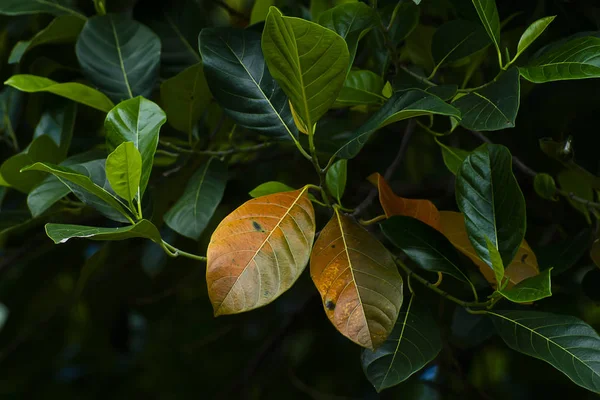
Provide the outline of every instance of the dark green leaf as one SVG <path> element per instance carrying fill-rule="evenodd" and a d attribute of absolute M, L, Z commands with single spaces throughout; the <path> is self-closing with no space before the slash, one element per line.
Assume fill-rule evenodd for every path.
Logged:
<path fill-rule="evenodd" d="M 554 20 L 555 16 L 551 16 L 549 17 L 545 17 L 537 20 L 528 26 L 528 27 L 522 35 L 519 41 L 517 49 L 517 53 L 513 59 L 513 61 L 517 59 L 538 37 L 542 34 L 553 20 Z"/>
<path fill-rule="evenodd" d="M 146 97 L 150 96 L 158 77 L 161 48 L 160 39 L 147 27 L 122 15 L 110 15 L 92 17 L 86 23 L 77 41 L 76 48 L 77 57 L 84 73 L 90 81 L 115 102 L 141 95 Z"/>
<path fill-rule="evenodd" d="M 500 54 L 500 23 L 498 11 L 496 5 L 495 0 L 472 0 L 474 6 L 481 21 L 483 26 L 494 44 L 499 54 Z"/>
<path fill-rule="evenodd" d="M 223 196 L 227 179 L 227 169 L 225 164 L 217 159 L 212 158 L 199 168 L 189 181 L 187 186 L 182 196 L 164 216 L 165 221 L 170 228 L 182 235 L 197 241 L 213 215 Z"/>
<path fill-rule="evenodd" d="M 591 202 L 594 202 L 594 191 L 585 178 L 573 170 L 563 170 L 558 174 L 557 179 L 561 189 L 567 193 L 571 193 L 574 195 Z M 586 205 L 567 197 L 567 199 L 573 208 L 574 208 L 583 214 L 589 224 L 591 224 L 591 220 L 589 211 Z"/>
<path fill-rule="evenodd" d="M 333 106 L 334 107 L 346 107 L 360 105 L 374 105 L 381 104 L 387 100 L 382 93 L 384 86 L 384 82 L 382 78 L 373 72 L 366 70 L 353 70 L 349 71 L 343 86 Z"/>
<path fill-rule="evenodd" d="M 339 204 L 340 202 L 345 190 L 347 174 L 347 160 L 343 159 L 337 161 L 331 166 L 327 172 L 326 177 L 326 184 L 329 191 L 337 200 Z"/>
<path fill-rule="evenodd" d="M 471 153 L 464 161 L 458 172 L 456 182 L 456 197 L 459 209 L 463 212 L 467 231 L 472 244 L 480 258 L 493 268 L 486 242 L 486 236 L 500 254 L 503 265 L 509 266 L 524 238 L 526 226 L 525 203 L 523 195 L 512 171 L 512 158 L 509 150 L 505 147 L 500 145 L 484 144 Z"/>
<path fill-rule="evenodd" d="M 570 378 L 575 383 L 596 393 L 600 392 L 600 337 L 589 325 L 574 317 L 534 311 L 496 311 L 488 313 L 492 319 L 499 334 L 509 347 L 520 352 L 547 362 Z"/>
<path fill-rule="evenodd" d="M 403 1 L 396 3 L 395 7 L 399 8 L 398 9 L 395 20 L 392 24 L 390 31 L 390 36 L 394 44 L 398 46 L 403 40 L 407 38 L 418 25 L 420 16 L 420 8 L 410 2 Z M 391 17 L 385 10 L 381 14 L 381 18 L 388 24 Z"/>
<path fill-rule="evenodd" d="M 558 201 L 556 194 L 557 189 L 554 179 L 551 175 L 544 173 L 539 173 L 535 175 L 534 182 L 534 189 L 539 196 L 545 199 L 554 201 Z"/>
<path fill-rule="evenodd" d="M 258 186 L 249 193 L 250 196 L 254 198 L 282 192 L 291 191 L 295 190 L 295 189 L 283 183 L 275 181 L 269 181 L 271 182 L 266 182 Z"/>
<path fill-rule="evenodd" d="M 42 115 L 39 122 L 34 131 L 34 138 L 46 135 L 50 137 L 59 148 L 59 160 L 66 158 L 72 138 L 77 108 L 76 103 L 68 102 L 66 104 L 50 109 Z"/>
<path fill-rule="evenodd" d="M 487 47 L 490 43 L 489 38 L 480 24 L 471 21 L 463 20 L 455 20 L 446 23 L 438 28 L 433 36 L 431 49 L 434 61 L 437 66 L 457 61 L 469 56 Z"/>
<path fill-rule="evenodd" d="M 401 383 L 420 370 L 428 363 L 436 357 L 442 347 L 440 332 L 429 312 L 412 296 L 405 311 L 400 313 L 392 332 L 386 341 L 377 349 L 373 351 L 367 349 L 363 350 L 361 359 L 364 373 L 378 392 Z"/>
<path fill-rule="evenodd" d="M 260 34 L 249 30 L 236 30 L 229 28 L 202 29 L 199 40 L 199 45 L 203 60 L 207 81 L 213 95 L 227 114 L 239 125 L 268 136 L 280 138 L 294 138 L 298 136 L 286 95 L 269 73 L 262 54 Z"/>
<path fill-rule="evenodd" d="M 444 162 L 449 171 L 456 175 L 461 165 L 464 160 L 470 153 L 470 152 L 459 148 L 455 148 L 444 144 L 435 137 L 436 143 L 441 147 Z"/>
<path fill-rule="evenodd" d="M 162 241 L 159 231 L 150 221 L 143 219 L 133 225 L 115 228 L 106 228 L 77 225 L 57 224 L 50 223 L 45 226 L 47 235 L 57 244 L 64 243 L 73 238 L 85 238 L 93 240 L 105 241 L 116 240 L 123 240 L 133 238 L 144 238 L 149 239 L 156 243 L 160 244 Z"/>
<path fill-rule="evenodd" d="M 576 264 L 588 250 L 591 243 L 592 236 L 590 229 L 584 229 L 575 235 L 571 235 L 566 239 L 557 243 L 553 243 L 543 247 L 535 249 L 539 264 L 543 270 L 552 268 L 552 275 L 556 276 L 566 271 Z"/>
<path fill-rule="evenodd" d="M 106 160 L 106 177 L 115 193 L 124 199 L 130 202 L 139 194 L 142 165 L 141 155 L 135 146 L 133 142 L 123 142 L 111 153 L 108 156 Z M 141 201 L 141 196 L 138 196 L 138 201 Z"/>
<path fill-rule="evenodd" d="M 76 2 L 73 0 L 3 0 L 0 3 L 0 14 L 11 15 L 18 15 L 44 13 L 51 14 L 56 16 L 67 15 L 73 15 L 85 21 L 86 17 L 76 9 L 74 5 Z"/>
<path fill-rule="evenodd" d="M 496 81 L 485 87 L 476 91 L 467 94 L 455 100 L 452 104 L 461 111 L 462 115 L 461 125 L 468 129 L 482 131 L 491 131 L 514 127 L 520 103 L 520 90 L 519 73 L 516 68 L 512 68 L 507 71 Z"/>
<path fill-rule="evenodd" d="M 372 134 L 377 130 L 387 125 L 401 120 L 423 115 L 431 115 L 436 114 L 450 116 L 460 119 L 460 112 L 437 97 L 424 91 L 416 89 L 397 92 L 362 126 L 354 132 L 352 136 L 336 153 L 339 157 L 349 159 L 355 157 L 366 143 Z"/>
<path fill-rule="evenodd" d="M 499 292 L 502 296 L 515 303 L 528 303 L 552 296 L 551 287 L 551 268 L 540 272 L 540 274 L 526 279 L 520 282 L 515 286 L 509 289 L 500 290 Z"/>
<path fill-rule="evenodd" d="M 108 113 L 104 124 L 108 148 L 111 152 L 123 142 L 133 142 L 140 153 L 142 158 L 142 171 L 140 185 L 140 196 L 143 196 L 148 183 L 159 138 L 159 132 L 161 127 L 166 121 L 166 116 L 162 109 L 154 103 L 142 97 L 137 97 L 120 103 Z"/>

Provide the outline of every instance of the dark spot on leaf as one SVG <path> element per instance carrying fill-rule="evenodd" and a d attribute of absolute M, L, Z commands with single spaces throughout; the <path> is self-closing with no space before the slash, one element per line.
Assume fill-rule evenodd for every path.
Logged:
<path fill-rule="evenodd" d="M 524 254 L 521 258 L 521 262 L 524 263 L 528 256 L 528 254 Z"/>
<path fill-rule="evenodd" d="M 331 247 L 332 249 L 336 247 L 334 243 Z"/>
<path fill-rule="evenodd" d="M 325 304 L 325 307 L 329 310 L 334 310 L 335 308 L 335 303 L 333 301 L 329 300 L 327 300 Z"/>
<path fill-rule="evenodd" d="M 258 232 L 264 232 L 264 231 L 261 225 L 255 221 L 252 221 L 253 228 Z"/>

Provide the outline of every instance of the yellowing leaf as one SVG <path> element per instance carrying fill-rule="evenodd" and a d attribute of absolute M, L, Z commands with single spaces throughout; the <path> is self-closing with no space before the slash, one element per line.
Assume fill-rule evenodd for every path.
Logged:
<path fill-rule="evenodd" d="M 265 305 L 271 302 L 292 286 L 303 270 L 308 262 L 315 233 L 315 219 L 314 212 L 306 187 L 299 190 L 268 195 L 249 200 L 223 219 L 212 235 L 207 252 L 207 268 L 206 277 L 209 295 L 216 316 L 224 314 L 233 314 L 248 311 Z"/>
<path fill-rule="evenodd" d="M 458 212 L 444 211 L 440 211 L 440 217 L 441 231 L 450 241 L 453 245 L 476 264 L 488 282 L 495 287 L 497 286 L 495 275 L 493 270 L 483 261 L 479 258 L 468 237 L 465 227 L 463 214 Z M 524 239 L 513 260 L 508 267 L 505 266 L 504 276 L 510 278 L 507 287 L 508 289 L 525 279 L 539 274 L 539 268 L 536 255 Z"/>
<path fill-rule="evenodd" d="M 384 178 L 378 173 L 374 173 L 368 177 L 368 180 L 378 188 L 379 194 L 379 200 L 387 218 L 396 215 L 400 215 L 409 216 L 419 220 L 431 226 L 441 232 L 440 219 L 440 213 L 434 204 L 430 200 L 416 199 L 408 199 L 397 196 L 392 190 Z"/>
<path fill-rule="evenodd" d="M 387 339 L 394 326 L 402 304 L 403 282 L 391 255 L 379 241 L 350 218 L 337 211 L 322 231 L 314 246 L 310 262 L 311 277 L 321 296 L 326 314 L 338 331 L 358 345 L 374 350 Z"/>

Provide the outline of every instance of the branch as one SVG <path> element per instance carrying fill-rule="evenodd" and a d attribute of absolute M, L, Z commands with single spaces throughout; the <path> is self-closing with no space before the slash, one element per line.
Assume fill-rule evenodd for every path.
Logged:
<path fill-rule="evenodd" d="M 576 202 L 580 203 L 585 206 L 589 208 L 596 209 L 600 210 L 600 203 L 594 202 L 580 197 L 575 195 L 573 192 L 568 192 L 564 190 L 557 188 L 557 193 Z"/>

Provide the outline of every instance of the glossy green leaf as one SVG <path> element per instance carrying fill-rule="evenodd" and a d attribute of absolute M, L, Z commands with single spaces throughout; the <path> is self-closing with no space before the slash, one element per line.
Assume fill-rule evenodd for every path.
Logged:
<path fill-rule="evenodd" d="M 457 61 L 469 56 L 487 47 L 490 43 L 489 39 L 481 25 L 475 22 L 464 20 L 454 20 L 444 24 L 438 28 L 433 36 L 432 41 L 431 50 L 435 64 L 439 66 Z"/>
<path fill-rule="evenodd" d="M 551 287 L 551 268 L 540 272 L 540 274 L 526 279 L 509 289 L 500 290 L 499 292 L 502 296 L 515 303 L 528 303 L 552 296 Z"/>
<path fill-rule="evenodd" d="M 56 107 L 50 109 L 42 114 L 39 122 L 34 131 L 34 138 L 46 135 L 50 137 L 59 148 L 59 160 L 66 158 L 72 139 L 77 109 L 76 104 L 72 102 L 67 102 L 64 105 L 59 103 Z"/>
<path fill-rule="evenodd" d="M 548 363 L 571 379 L 574 383 L 596 393 L 600 393 L 600 338 L 594 329 L 576 317 L 533 311 L 494 311 L 488 313 L 493 321 L 498 333 L 510 348 Z"/>
<path fill-rule="evenodd" d="M 491 242 L 489 238 L 486 235 L 484 238 L 488 252 L 489 257 L 494 274 L 498 287 L 500 287 L 503 285 L 503 281 L 505 274 L 504 265 L 500 254 L 495 244 Z"/>
<path fill-rule="evenodd" d="M 344 82 L 349 63 L 349 54 L 347 45 L 343 38 L 333 31 L 311 22 L 296 18 L 284 17 L 277 8 L 271 6 L 265 25 L 262 37 L 262 49 L 270 72 L 289 98 L 294 109 L 305 126 L 311 130 L 316 123 L 327 111 L 334 102 Z"/>
<path fill-rule="evenodd" d="M 591 202 L 594 202 L 594 191 L 585 178 L 584 178 L 574 170 L 562 170 L 557 176 L 557 178 L 560 188 L 567 193 L 573 193 L 574 195 Z M 571 204 L 571 206 L 583 214 L 589 224 L 591 224 L 591 220 L 589 211 L 586 205 L 571 199 L 572 198 L 567 197 L 567 201 Z"/>
<path fill-rule="evenodd" d="M 123 142 L 133 142 L 135 146 L 140 153 L 142 158 L 142 169 L 140 185 L 140 196 L 143 196 L 151 174 L 154 157 L 158 143 L 160 127 L 166 122 L 166 116 L 164 112 L 158 105 L 142 97 L 137 97 L 120 103 L 109 112 L 104 123 L 108 148 L 111 152 Z"/>
<path fill-rule="evenodd" d="M 111 153 L 108 156 L 106 160 L 106 176 L 112 188 L 116 194 L 128 201 L 132 201 L 138 194 L 142 167 L 142 160 L 140 152 L 138 151 L 133 142 L 123 142 Z"/>
<path fill-rule="evenodd" d="M 462 115 L 461 125 L 468 129 L 482 131 L 491 131 L 514 127 L 520 103 L 520 92 L 519 71 L 515 68 L 511 68 L 502 75 L 496 81 L 485 87 L 476 91 L 467 94 L 455 100 L 452 104 L 461 111 Z"/>
<path fill-rule="evenodd" d="M 160 89 L 161 95 L 161 103 L 167 116 L 167 120 L 171 126 L 180 131 L 187 133 L 191 136 L 194 126 L 210 103 L 211 97 L 204 73 L 202 64 L 199 63 L 188 68 L 177 75 L 163 82 Z"/>
<path fill-rule="evenodd" d="M 436 138 L 435 139 L 436 143 L 439 145 L 442 151 L 442 156 L 445 164 L 449 171 L 456 175 L 461 165 L 464 160 L 471 152 L 461 149 L 445 145 Z"/>
<path fill-rule="evenodd" d="M 381 104 L 387 100 L 383 95 L 384 83 L 383 79 L 378 75 L 368 70 L 353 70 L 348 72 L 346 79 L 333 107 L 346 107 L 360 105 L 374 105 Z"/>
<path fill-rule="evenodd" d="M 366 143 L 372 134 L 377 130 L 392 123 L 417 116 L 435 114 L 440 115 L 451 116 L 460 119 L 460 113 L 457 109 L 446 103 L 436 96 L 419 89 L 408 90 L 396 92 L 367 122 L 355 131 L 349 139 L 336 153 L 339 157 L 349 159 L 355 157 Z"/>
<path fill-rule="evenodd" d="M 249 191 L 249 195 L 254 198 L 268 195 L 277 193 L 290 191 L 294 191 L 295 189 L 283 183 L 275 181 L 270 181 L 259 185 L 250 192 Z"/>
<path fill-rule="evenodd" d="M 9 63 L 18 63 L 26 52 L 40 45 L 49 44 L 53 44 L 70 43 L 75 41 L 84 26 L 85 20 L 73 15 L 64 15 L 56 18 L 45 28 L 37 33 L 32 39 L 18 42 L 13 49 L 9 57 Z"/>
<path fill-rule="evenodd" d="M 258 132 L 263 135 L 280 138 L 294 138 L 299 135 L 293 120 L 287 97 L 268 70 L 261 49 L 261 38 L 259 33 L 249 30 L 237 30 L 229 28 L 211 28 L 202 30 L 199 39 L 199 46 L 203 59 L 205 75 L 212 94 L 228 116 L 241 126 Z"/>
<path fill-rule="evenodd" d="M 500 54 L 500 25 L 499 14 L 496 5 L 495 0 L 472 0 L 474 6 L 485 30 Z"/>
<path fill-rule="evenodd" d="M 347 177 L 347 160 L 343 159 L 337 161 L 331 166 L 327 172 L 326 177 L 326 184 L 329 191 L 339 203 L 344 193 Z"/>
<path fill-rule="evenodd" d="M 159 231 L 150 221 L 143 219 L 136 223 L 128 226 L 115 228 L 107 228 L 78 225 L 58 224 L 49 223 L 45 226 L 46 234 L 57 244 L 64 243 L 73 238 L 84 238 L 92 240 L 104 241 L 123 240 L 133 238 L 144 238 L 149 239 L 156 243 L 160 244 L 162 241 Z"/>
<path fill-rule="evenodd" d="M 552 268 L 552 276 L 557 276 L 567 271 L 576 264 L 587 252 L 591 243 L 592 236 L 590 228 L 587 228 L 582 230 L 575 235 L 569 235 L 566 239 L 546 245 L 546 246 L 535 249 L 539 265 L 544 269 L 548 269 Z"/>
<path fill-rule="evenodd" d="M 73 5 L 77 2 L 73 0 L 3 0 L 0 3 L 0 14 L 9 15 L 20 15 L 44 13 L 51 14 L 56 16 L 67 15 L 71 15 L 85 21 L 86 17 Z"/>
<path fill-rule="evenodd" d="M 468 278 L 461 268 L 461 261 L 458 253 L 456 249 L 444 235 L 427 224 L 417 219 L 406 216 L 392 216 L 380 224 L 383 233 L 390 242 L 405 253 L 413 262 L 426 271 L 446 273 L 463 282 L 469 282 Z"/>
<path fill-rule="evenodd" d="M 253 5 L 250 17 L 250 25 L 252 25 L 266 20 L 270 7 L 275 5 L 275 0 L 256 0 Z"/>
<path fill-rule="evenodd" d="M 181 197 L 165 215 L 164 219 L 169 227 L 178 233 L 191 239 L 198 240 L 212 217 L 223 196 L 227 180 L 227 169 L 226 164 L 214 158 L 211 158 L 197 170 L 189 181 L 185 190 Z"/>
<path fill-rule="evenodd" d="M 83 72 L 88 79 L 104 93 L 115 102 L 141 95 L 146 97 L 150 97 L 158 76 L 160 61 L 161 45 L 159 37 L 145 26 L 120 14 L 109 14 L 102 16 L 96 16 L 89 19 L 81 32 L 76 45 L 76 53 Z"/>
<path fill-rule="evenodd" d="M 392 332 L 386 341 L 377 349 L 373 351 L 367 349 L 363 350 L 361 358 L 362 366 L 366 376 L 378 392 L 399 384 L 421 369 L 438 355 L 442 348 L 440 331 L 430 313 L 420 302 L 418 298 L 412 296 L 405 311 L 400 312 L 396 323 Z"/>
<path fill-rule="evenodd" d="M 591 36 L 585 37 L 577 37 L 571 40 L 561 41 L 555 45 L 551 45 L 543 48 L 539 54 L 534 55 L 524 67 L 519 67 L 520 74 L 526 79 L 535 83 L 540 83 L 563 80 L 594 78 L 600 77 L 600 38 Z"/>
<path fill-rule="evenodd" d="M 349 52 L 348 70 L 352 66 L 356 53 L 359 41 L 375 26 L 377 16 L 373 8 L 361 2 L 351 2 L 349 3 L 341 4 L 324 12 L 320 15 L 318 20 L 319 24 L 337 33 L 346 41 Z"/>
<path fill-rule="evenodd" d="M 466 228 L 471 242 L 480 258 L 493 268 L 492 261 L 486 243 L 486 236 L 500 255 L 503 265 L 510 265 L 523 240 L 526 228 L 526 219 L 525 200 L 512 170 L 512 158 L 509 150 L 502 145 L 484 144 L 475 150 L 466 158 L 458 171 L 456 182 L 456 197 L 458 206 L 464 215 Z"/>
<path fill-rule="evenodd" d="M 558 201 L 556 193 L 557 190 L 556 185 L 554 178 L 550 175 L 545 173 L 539 173 L 535 175 L 534 182 L 534 189 L 540 197 L 545 199 L 554 201 Z"/>
<path fill-rule="evenodd" d="M 47 78 L 39 76 L 23 74 L 24 75 L 14 75 L 4 83 L 19 90 L 30 93 L 41 92 L 49 92 L 105 112 L 110 111 L 114 106 L 111 100 L 102 93 L 95 89 L 85 85 L 75 82 L 59 83 Z"/>
<path fill-rule="evenodd" d="M 543 33 L 553 20 L 554 20 L 555 16 L 550 16 L 539 19 L 530 24 L 522 35 L 519 41 L 516 54 L 513 59 L 513 61 L 517 59 L 539 36 Z"/>

